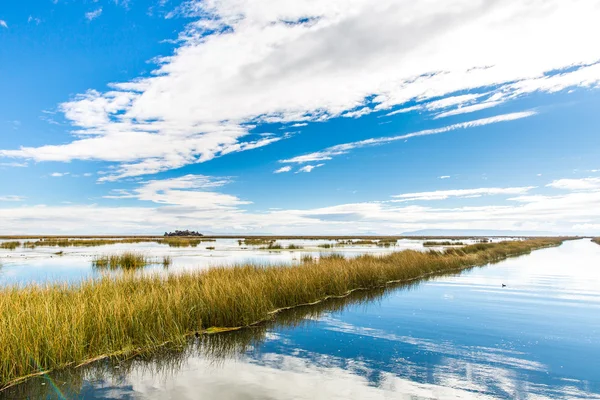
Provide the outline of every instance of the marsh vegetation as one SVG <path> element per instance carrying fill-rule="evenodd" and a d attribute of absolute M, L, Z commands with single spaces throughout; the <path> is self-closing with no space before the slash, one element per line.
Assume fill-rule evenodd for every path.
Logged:
<path fill-rule="evenodd" d="M 4 242 L 0 243 L 0 248 L 3 249 L 13 250 L 21 246 L 21 243 L 18 241 L 6 241 L 8 242 Z"/>
<path fill-rule="evenodd" d="M 422 245 L 426 247 L 447 246 L 461 246 L 465 245 L 465 243 L 458 241 L 425 241 Z M 487 243 L 485 242 L 480 242 L 483 243 Z"/>
<path fill-rule="evenodd" d="M 140 253 L 132 252 L 125 252 L 121 254 L 96 256 L 92 262 L 93 267 L 97 269 L 114 270 L 122 270 L 129 271 L 138 270 L 152 264 L 160 264 L 168 268 L 172 263 L 172 258 L 169 256 L 164 256 L 159 259 L 152 259 Z"/>
<path fill-rule="evenodd" d="M 233 267 L 216 267 L 208 270 L 169 275 L 138 276 L 133 274 L 120 274 L 74 284 L 53 284 L 6 287 L 0 289 L 0 319 L 3 324 L 0 334 L 0 387 L 7 385 L 19 378 L 51 369 L 80 364 L 107 355 L 126 355 L 161 346 L 168 342 L 183 344 L 189 334 L 253 325 L 266 320 L 279 310 L 317 302 L 327 298 L 345 296 L 355 290 L 379 288 L 391 282 L 414 280 L 436 273 L 452 271 L 501 260 L 508 257 L 527 253 L 535 249 L 559 245 L 562 239 L 539 239 L 525 241 L 475 245 L 441 251 L 422 252 L 409 250 L 378 257 L 365 255 L 350 259 L 336 254 L 318 259 L 304 257 L 302 264 L 286 268 L 245 265 Z M 98 263 L 109 268 L 114 265 L 133 266 L 145 264 L 150 260 L 141 254 L 123 254 L 113 260 L 110 256 Z"/>

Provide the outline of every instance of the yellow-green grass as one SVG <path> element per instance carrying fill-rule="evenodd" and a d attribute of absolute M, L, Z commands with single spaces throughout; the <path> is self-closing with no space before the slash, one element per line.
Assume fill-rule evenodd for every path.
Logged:
<path fill-rule="evenodd" d="M 152 263 L 150 259 L 139 253 L 129 252 L 124 252 L 126 253 L 115 255 L 104 255 L 98 256 L 92 261 L 93 267 L 100 269 L 108 269 L 115 270 L 119 269 L 128 270 L 133 270 L 142 268 Z"/>
<path fill-rule="evenodd" d="M 3 249 L 13 250 L 21 246 L 21 243 L 18 241 L 9 241 L 1 243 L 0 244 L 0 248 Z"/>
<path fill-rule="evenodd" d="M 425 241 L 422 245 L 426 247 L 443 246 L 461 246 L 465 244 L 466 243 L 461 242 L 445 241 Z"/>
<path fill-rule="evenodd" d="M 173 275 L 136 276 L 132 274 L 120 274 L 74 284 L 55 284 L 6 287 L 0 289 L 0 387 L 6 386 L 19 378 L 40 372 L 82 363 L 106 355 L 126 355 L 170 343 L 184 343 L 187 335 L 214 327 L 227 328 L 248 326 L 267 319 L 279 310 L 320 301 L 329 297 L 344 296 L 354 290 L 376 288 L 392 282 L 413 280 L 438 272 L 458 270 L 476 265 L 482 265 L 529 252 L 534 249 L 558 245 L 562 239 L 539 239 L 523 241 L 476 245 L 450 249 L 444 252 L 422 252 L 407 250 L 380 257 L 366 255 L 355 258 L 325 257 L 291 267 L 240 266 L 215 268 L 203 271 Z"/>
<path fill-rule="evenodd" d="M 600 238 L 596 238 L 592 239 L 593 242 L 597 244 L 600 244 Z"/>

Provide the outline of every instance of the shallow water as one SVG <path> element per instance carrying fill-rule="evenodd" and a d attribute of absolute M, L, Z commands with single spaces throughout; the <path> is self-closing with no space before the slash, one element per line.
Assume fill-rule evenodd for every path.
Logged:
<path fill-rule="evenodd" d="M 53 282 L 78 282 L 86 278 L 100 277 L 101 272 L 92 268 L 92 262 L 95 256 L 118 254 L 128 251 L 138 252 L 157 261 L 156 265 L 151 265 L 144 269 L 144 273 L 175 273 L 191 270 L 205 269 L 214 266 L 242 264 L 251 264 L 286 265 L 299 262 L 304 254 L 317 258 L 321 255 L 336 253 L 350 258 L 364 254 L 386 254 L 407 249 L 426 250 L 422 240 L 400 240 L 393 246 L 385 248 L 374 245 L 347 245 L 330 249 L 322 249 L 319 245 L 337 243 L 330 240 L 278 240 L 277 244 L 287 247 L 292 244 L 303 247 L 303 249 L 291 251 L 287 250 L 277 251 L 262 250 L 257 246 L 240 245 L 237 239 L 218 239 L 214 242 L 202 242 L 196 247 L 173 247 L 153 242 L 112 244 L 94 247 L 46 247 L 42 246 L 32 249 L 21 247 L 14 250 L 0 249 L 0 286 L 19 284 Z M 173 262 L 166 272 L 160 263 L 160 259 L 164 256 L 170 256 Z"/>
<path fill-rule="evenodd" d="M 90 367 L 36 379 L 2 394 L 7 397 L 54 398 L 207 399 L 575 399 L 600 399 L 600 246 L 581 240 L 481 268 L 475 268 L 458 275 L 436 277 L 426 282 L 379 291 L 358 293 L 347 299 L 327 302 L 316 307 L 298 309 L 280 316 L 270 325 L 233 333 L 200 338 L 183 349 L 176 349 L 144 359 L 140 358 L 113 363 L 103 362 Z"/>

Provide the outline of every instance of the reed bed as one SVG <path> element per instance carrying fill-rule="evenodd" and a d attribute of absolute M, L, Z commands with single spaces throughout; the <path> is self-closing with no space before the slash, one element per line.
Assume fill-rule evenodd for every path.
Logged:
<path fill-rule="evenodd" d="M 169 343 L 184 344 L 187 335 L 197 332 L 214 331 L 213 327 L 227 328 L 248 326 L 266 320 L 279 310 L 322 301 L 327 298 L 347 295 L 354 290 L 382 287 L 391 282 L 414 280 L 437 272 L 452 271 L 493 262 L 541 248 L 560 245 L 562 239 L 539 239 L 525 241 L 475 245 L 443 251 L 420 252 L 408 250 L 379 257 L 364 255 L 350 260 L 338 255 L 307 260 L 302 265 L 284 268 L 246 265 L 164 276 L 136 276 L 132 274 L 121 274 L 71 285 L 65 284 L 30 285 L 26 287 L 6 287 L 0 289 L 0 350 L 0 387 L 6 387 L 20 378 L 43 371 L 84 363 L 108 355 L 128 355 Z"/>
<path fill-rule="evenodd" d="M 597 243 L 595 244 L 600 244 L 600 238 L 595 238 L 591 240 L 593 241 L 591 242 Z"/>
<path fill-rule="evenodd" d="M 97 256 L 92 262 L 93 268 L 115 270 L 119 269 L 126 270 L 134 270 L 143 268 L 152 263 L 151 260 L 142 254 L 131 252 L 124 252 L 126 253 L 115 255 L 107 255 Z"/>
<path fill-rule="evenodd" d="M 426 247 L 445 246 L 462 246 L 466 244 L 462 242 L 450 241 L 425 241 L 422 245 Z"/>
<path fill-rule="evenodd" d="M 33 241 L 24 242 L 23 246 L 28 248 L 45 247 L 94 247 L 108 245 L 121 244 L 152 243 L 165 244 L 171 247 L 196 247 L 202 242 L 215 242 L 215 239 L 176 237 L 154 238 L 133 238 L 103 238 L 85 239 L 63 238 L 43 238 Z"/>
<path fill-rule="evenodd" d="M 13 250 L 21 246 L 21 243 L 18 241 L 6 241 L 8 242 L 4 242 L 0 243 L 0 248 L 3 249 Z"/>
<path fill-rule="evenodd" d="M 197 247 L 202 241 L 202 239 L 193 238 L 175 237 L 168 237 L 158 242 L 166 244 L 170 247 Z"/>

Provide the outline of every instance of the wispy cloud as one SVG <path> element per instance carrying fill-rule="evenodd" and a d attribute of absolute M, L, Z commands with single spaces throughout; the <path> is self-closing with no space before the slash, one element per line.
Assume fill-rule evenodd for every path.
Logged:
<path fill-rule="evenodd" d="M 451 198 L 470 198 L 495 195 L 507 195 L 524 194 L 536 188 L 533 186 L 529 186 L 527 187 L 497 188 L 456 189 L 458 190 L 446 190 L 426 192 L 410 193 L 392 196 L 394 198 L 399 199 L 394 201 L 404 202 L 413 201 L 421 201 L 444 200 Z"/>
<path fill-rule="evenodd" d="M 36 23 L 34 24 L 39 25 L 42 21 L 41 19 L 37 17 L 33 17 L 32 15 L 29 15 L 28 19 L 28 23 Z"/>
<path fill-rule="evenodd" d="M 292 167 L 288 166 L 284 166 L 274 171 L 275 174 L 290 172 L 292 169 Z"/>
<path fill-rule="evenodd" d="M 553 0 L 485 2 L 461 0 L 436 4 L 391 0 L 379 0 L 375 6 L 371 0 L 332 0 L 315 5 L 315 1 L 299 0 L 292 3 L 278 0 L 203 1 L 190 0 L 177 13 L 194 19 L 179 36 L 177 47 L 170 56 L 160 58 L 155 74 L 114 84 L 105 92 L 90 90 L 61 105 L 60 109 L 75 128 L 71 143 L 0 151 L 0 156 L 26 158 L 42 161 L 100 160 L 115 163 L 117 168 L 106 179 L 116 179 L 154 173 L 210 160 L 221 155 L 268 145 L 274 141 L 251 139 L 252 128 L 266 122 L 299 123 L 322 121 L 341 116 L 356 117 L 372 112 L 401 112 L 392 108 L 417 104 L 426 112 L 448 116 L 493 106 L 534 92 L 551 93 L 569 88 L 597 88 L 600 81 L 600 49 L 589 42 L 589 37 L 599 37 L 598 12 L 594 2 Z M 528 26 L 528 35 L 523 35 L 522 26 Z M 399 37 L 412 37 L 410 41 L 398 40 Z"/>
<path fill-rule="evenodd" d="M 59 172 L 55 172 L 50 174 L 51 177 L 63 177 L 68 175 L 71 173 L 67 172 L 63 173 Z"/>
<path fill-rule="evenodd" d="M 2 162 L 4 163 L 0 163 L 0 167 L 8 167 L 23 168 L 28 166 L 28 163 L 24 162 L 25 163 L 13 162 Z"/>
<path fill-rule="evenodd" d="M 307 165 L 299 169 L 296 173 L 308 173 L 312 172 L 315 168 L 318 168 L 324 166 L 324 164 L 319 164 L 315 165 Z"/>
<path fill-rule="evenodd" d="M 11 195 L 7 196 L 0 196 L 0 201 L 5 202 L 21 202 L 25 200 L 25 197 L 21 196 Z"/>
<path fill-rule="evenodd" d="M 600 189 L 600 178 L 590 177 L 591 178 L 571 179 L 563 179 L 555 180 L 546 186 L 558 189 L 569 190 L 573 191 L 586 190 L 596 190 Z"/>
<path fill-rule="evenodd" d="M 5 20 L 0 20 L 0 27 L 2 27 L 8 29 L 8 25 Z"/>
<path fill-rule="evenodd" d="M 452 177 L 448 175 L 442 175 L 444 176 L 440 176 L 439 179 L 449 179 Z"/>
<path fill-rule="evenodd" d="M 496 123 L 516 120 L 536 115 L 536 111 L 528 111 L 524 112 L 520 112 L 500 115 L 492 117 L 460 123 L 440 128 L 425 130 L 402 135 L 369 139 L 332 146 L 323 150 L 279 161 L 283 163 L 302 163 L 318 161 L 330 160 L 335 156 L 346 154 L 352 150 L 359 148 L 374 146 L 417 137 L 438 134 L 453 131 L 458 129 L 462 129 L 483 126 Z"/>
<path fill-rule="evenodd" d="M 85 13 L 85 16 L 88 21 L 91 21 L 99 17 L 102 13 L 102 7 L 98 8 L 98 9 Z"/>

